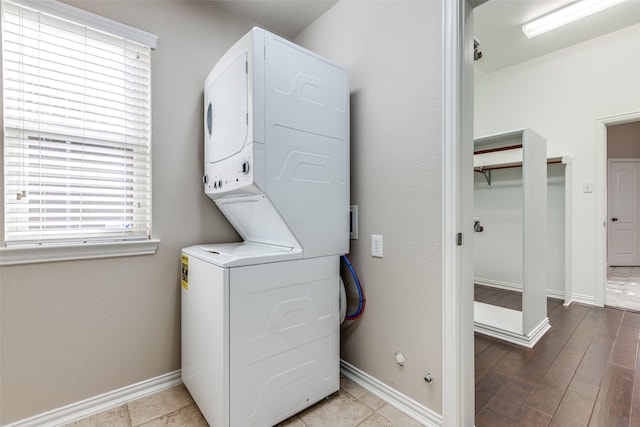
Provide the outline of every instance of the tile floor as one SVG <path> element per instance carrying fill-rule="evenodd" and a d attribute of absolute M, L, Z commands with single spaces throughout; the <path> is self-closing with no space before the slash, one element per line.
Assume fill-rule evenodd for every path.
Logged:
<path fill-rule="evenodd" d="M 278 427 L 382 427 L 388 426 L 409 427 L 419 427 L 420 424 L 346 378 L 341 376 L 341 389 L 329 397 L 295 416 L 279 424 Z M 66 425 L 63 427 L 137 427 L 182 426 L 195 427 L 208 425 L 184 386 L 180 385 L 143 398 L 129 402 L 121 406 Z"/>
<path fill-rule="evenodd" d="M 637 311 L 640 311 L 640 267 L 609 267 L 607 274 L 607 281 L 605 295 L 605 305 L 607 306 Z"/>

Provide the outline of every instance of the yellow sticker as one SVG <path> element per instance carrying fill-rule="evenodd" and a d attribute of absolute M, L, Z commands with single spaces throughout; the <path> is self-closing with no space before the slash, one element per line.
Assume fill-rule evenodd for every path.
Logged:
<path fill-rule="evenodd" d="M 182 254 L 181 267 L 181 283 L 182 287 L 186 290 L 188 290 L 188 269 L 189 259 L 187 255 Z"/>

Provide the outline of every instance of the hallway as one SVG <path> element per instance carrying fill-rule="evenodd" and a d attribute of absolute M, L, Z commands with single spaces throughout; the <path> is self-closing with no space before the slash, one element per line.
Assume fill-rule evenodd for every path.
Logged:
<path fill-rule="evenodd" d="M 476 407 L 476 427 L 501 426 L 537 427 L 552 426 L 640 426 L 640 396 L 634 393 L 635 388 L 640 387 L 637 352 L 640 329 L 640 313 L 609 308 L 592 307 L 576 304 L 566 307 L 556 300 L 548 300 L 548 314 L 552 329 L 532 351 L 475 334 Z"/>
<path fill-rule="evenodd" d="M 616 307 L 640 312 L 640 267 L 609 267 L 607 273 L 607 280 L 605 292 L 605 305 L 609 307 Z"/>

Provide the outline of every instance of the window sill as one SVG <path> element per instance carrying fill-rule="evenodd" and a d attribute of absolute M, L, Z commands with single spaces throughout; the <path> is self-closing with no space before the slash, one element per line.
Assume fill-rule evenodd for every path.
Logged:
<path fill-rule="evenodd" d="M 155 254 L 161 240 L 151 240 L 120 242 L 76 244 L 74 245 L 58 245 L 0 248 L 0 266 L 5 266 L 38 263 L 79 260 L 129 256 L 148 255 Z"/>

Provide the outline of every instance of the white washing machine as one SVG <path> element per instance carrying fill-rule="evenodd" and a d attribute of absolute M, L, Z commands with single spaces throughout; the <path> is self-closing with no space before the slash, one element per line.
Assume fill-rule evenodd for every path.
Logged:
<path fill-rule="evenodd" d="M 305 49 L 256 27 L 232 47 L 216 65 L 205 82 L 205 164 L 204 189 L 243 238 L 244 242 L 193 246 L 182 250 L 182 379 L 211 427 L 271 426 L 291 416 L 339 389 L 339 256 L 349 251 L 349 91 L 346 71 Z"/>
<path fill-rule="evenodd" d="M 325 257 L 245 265 L 230 267 L 218 266 L 214 255 L 208 251 L 208 247 L 195 246 L 184 249 L 188 271 L 187 283 L 183 283 L 182 300 L 183 380 L 210 426 L 271 426 L 289 417 L 337 390 L 339 380 L 338 257 Z M 273 257 L 281 257 L 281 253 L 274 251 Z M 269 256 L 261 251 L 260 257 Z"/>

